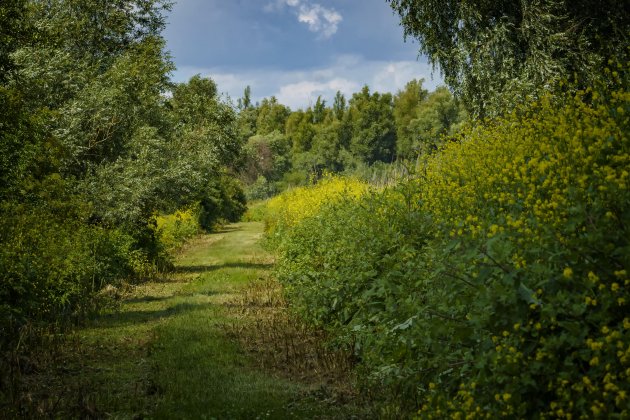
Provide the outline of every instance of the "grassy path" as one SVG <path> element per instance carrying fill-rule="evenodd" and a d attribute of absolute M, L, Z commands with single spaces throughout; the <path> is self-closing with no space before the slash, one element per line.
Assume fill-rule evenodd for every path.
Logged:
<path fill-rule="evenodd" d="M 200 237 L 188 245 L 177 259 L 175 274 L 160 282 L 147 283 L 135 288 L 131 295 L 124 299 L 120 310 L 99 318 L 85 328 L 78 330 L 68 344 L 72 358 L 64 360 L 59 376 L 67 379 L 59 381 L 49 377 L 51 383 L 56 383 L 65 401 L 73 400 L 71 415 L 85 417 L 206 419 L 307 418 L 355 418 L 353 409 L 314 396 L 313 387 L 260 368 L 250 353 L 244 351 L 238 339 L 230 338 L 225 326 L 248 322 L 245 318 L 236 316 L 230 306 L 252 281 L 267 275 L 272 265 L 271 257 L 257 244 L 263 228 L 260 223 L 241 223 L 228 226 L 224 231 Z"/>

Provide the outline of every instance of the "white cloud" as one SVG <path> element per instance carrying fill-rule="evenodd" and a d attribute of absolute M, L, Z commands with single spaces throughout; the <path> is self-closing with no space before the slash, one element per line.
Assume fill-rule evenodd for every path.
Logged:
<path fill-rule="evenodd" d="M 182 68 L 175 72 L 174 79 L 181 82 L 198 73 L 213 78 L 217 83 L 220 91 L 227 93 L 234 101 L 242 95 L 244 89 L 247 85 L 251 86 L 254 101 L 258 101 L 265 97 L 276 96 L 280 102 L 294 109 L 312 106 L 320 95 L 331 104 L 336 92 L 340 91 L 349 99 L 353 93 L 358 92 L 366 83 L 372 92 L 389 92 L 394 93 L 412 79 L 425 78 L 424 88 L 432 90 L 443 82 L 439 76 L 432 78 L 432 69 L 430 65 L 420 61 L 370 61 L 356 55 L 344 55 L 336 58 L 331 64 L 318 68 L 292 71 L 271 69 L 263 69 L 236 71 L 222 69 Z"/>
<path fill-rule="evenodd" d="M 295 83 L 291 83 L 280 86 L 278 91 L 275 95 L 280 103 L 285 104 L 293 109 L 306 107 L 314 104 L 318 95 L 329 101 L 338 90 L 348 97 L 353 93 L 359 90 L 361 85 L 351 80 L 340 78 L 330 80 L 321 82 L 309 80 L 300 81 Z"/>
<path fill-rule="evenodd" d="M 323 38 L 329 38 L 337 32 L 339 24 L 343 21 L 342 15 L 333 9 L 324 7 L 317 3 L 313 3 L 308 0 L 275 0 L 275 2 L 268 3 L 264 8 L 265 11 L 270 12 L 281 10 L 284 6 L 288 6 L 294 9 L 298 21 L 307 25 L 310 31 L 317 33 Z"/>
<path fill-rule="evenodd" d="M 337 32 L 338 26 L 343 19 L 339 13 L 332 9 L 327 9 L 317 4 L 311 5 L 300 5 L 298 19 L 300 22 L 305 23 L 309 26 L 309 30 L 320 33 L 323 38 L 328 38 Z"/>

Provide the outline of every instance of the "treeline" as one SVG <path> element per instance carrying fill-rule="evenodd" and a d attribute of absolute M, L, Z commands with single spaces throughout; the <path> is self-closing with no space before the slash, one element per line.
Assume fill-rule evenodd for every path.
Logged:
<path fill-rule="evenodd" d="M 99 291 L 107 285 L 118 286 L 121 281 L 145 278 L 170 265 L 167 248 L 173 244 L 161 241 L 155 215 L 185 207 L 191 209 L 203 228 L 209 229 L 221 218 L 237 220 L 244 209 L 244 194 L 232 175 L 242 147 L 234 108 L 220 99 L 213 81 L 196 77 L 187 83 L 173 84 L 168 78 L 174 67 L 164 49 L 162 34 L 169 2 L 158 0 L 123 0 L 112 2 L 69 0 L 38 1 L 8 0 L 0 4 L 0 343 L 3 399 L 12 398 L 7 375 L 17 352 L 28 348 L 29 337 L 46 328 L 60 329 L 98 308 Z"/>
<path fill-rule="evenodd" d="M 422 50 L 443 70 L 446 80 L 468 112 L 470 123 L 431 153 L 424 153 L 407 177 L 385 188 L 374 188 L 355 179 L 327 177 L 317 184 L 294 189 L 271 199 L 264 209 L 268 244 L 278 252 L 277 273 L 292 308 L 307 321 L 331 332 L 332 342 L 354 353 L 359 386 L 377 402 L 376 418 L 474 419 L 479 418 L 626 418 L 630 416 L 630 124 L 629 17 L 621 3 L 583 1 L 511 2 L 450 2 L 391 0 L 408 35 L 420 39 Z"/>
<path fill-rule="evenodd" d="M 267 198 L 291 186 L 304 185 L 321 177 L 323 173 L 369 174 L 369 167 L 388 164 L 398 160 L 413 160 L 420 154 L 435 150 L 451 135 L 458 130 L 466 119 L 466 112 L 444 86 L 430 93 L 422 87 L 422 80 L 413 80 L 395 94 L 372 92 L 367 85 L 348 100 L 338 91 L 331 106 L 319 97 L 314 105 L 304 110 L 293 111 L 278 102 L 276 98 L 263 99 L 261 103 L 252 106 L 250 87 L 246 88 L 243 96 L 238 102 L 239 113 L 238 118 L 239 134 L 245 146 L 240 168 L 241 179 L 247 187 L 248 196 L 253 199 Z"/>

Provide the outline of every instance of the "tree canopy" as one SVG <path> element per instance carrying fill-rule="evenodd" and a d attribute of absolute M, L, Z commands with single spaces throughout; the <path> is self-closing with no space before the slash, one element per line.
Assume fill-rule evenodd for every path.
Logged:
<path fill-rule="evenodd" d="M 577 78 L 577 86 L 587 86 L 600 76 L 600 72 L 609 59 L 622 60 L 627 57 L 630 32 L 630 1 L 556 0 L 495 1 L 479 0 L 468 1 L 404 0 L 387 0 L 395 12 L 399 14 L 406 36 L 419 39 L 420 49 L 442 72 L 446 82 L 474 116 L 499 114 L 521 100 L 537 96 L 541 90 L 552 90 L 558 82 L 571 77 Z"/>

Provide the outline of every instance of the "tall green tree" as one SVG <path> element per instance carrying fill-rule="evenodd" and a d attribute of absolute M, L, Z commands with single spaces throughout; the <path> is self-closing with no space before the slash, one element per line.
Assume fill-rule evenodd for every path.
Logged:
<path fill-rule="evenodd" d="M 392 95 L 388 93 L 382 94 L 376 92 L 371 94 L 367 85 L 362 88 L 361 92 L 353 94 L 349 104 L 349 108 L 345 118 L 349 119 L 352 130 L 352 134 L 348 150 L 357 158 L 366 163 L 370 164 L 377 161 L 390 162 L 394 159 L 396 143 L 396 129 L 394 121 Z"/>
<path fill-rule="evenodd" d="M 418 80 L 414 79 L 406 84 L 405 88 L 397 92 L 394 98 L 394 107 L 393 111 L 396 124 L 397 142 L 397 154 L 401 157 L 410 157 L 413 147 L 415 132 L 411 125 L 411 121 L 416 118 L 419 106 L 427 97 L 428 91 L 422 88 L 423 79 Z"/>
<path fill-rule="evenodd" d="M 312 111 L 313 117 L 313 122 L 314 124 L 318 124 L 323 122 L 326 116 L 326 101 L 321 98 L 321 96 L 318 96 L 317 100 L 314 106 Z"/>
<path fill-rule="evenodd" d="M 256 125 L 257 129 L 257 134 L 261 134 L 263 135 L 271 133 L 274 131 L 284 132 L 285 124 L 287 119 L 290 114 L 290 109 L 284 105 L 279 103 L 276 97 L 272 96 L 271 98 L 264 98 L 258 108 L 258 113 Z"/>
<path fill-rule="evenodd" d="M 287 120 L 286 127 L 288 137 L 292 147 L 292 152 L 294 155 L 311 149 L 315 131 L 313 123 L 313 111 L 309 108 L 305 111 L 299 110 L 292 113 Z"/>
<path fill-rule="evenodd" d="M 209 149 L 217 161 L 224 165 L 232 164 L 238 159 L 242 144 L 235 130 L 236 116 L 233 108 L 220 100 L 216 84 L 213 80 L 196 75 L 191 78 L 188 82 L 175 85 L 172 90 L 172 98 L 169 102 L 173 110 L 178 128 L 183 129 L 183 133 L 179 135 L 199 136 L 205 148 Z"/>
<path fill-rule="evenodd" d="M 174 67 L 164 49 L 165 43 L 161 35 L 169 2 L 158 0 L 46 0 L 9 0 L 0 4 L 0 67 L 0 297 L 0 348 L 7 330 L 28 321 L 60 320 L 88 307 L 94 293 L 105 284 L 123 276 L 139 275 L 161 255 L 150 222 L 155 212 L 198 201 L 219 170 L 237 155 L 239 146 L 234 123 L 234 109 L 218 100 L 215 82 L 197 77 L 185 84 L 173 85 L 168 78 Z"/>
<path fill-rule="evenodd" d="M 438 87 L 435 91 L 430 93 L 424 101 L 419 104 L 416 110 L 414 119 L 409 122 L 409 130 L 412 134 L 409 145 L 410 148 L 405 151 L 407 157 L 414 157 L 422 153 L 426 153 L 436 149 L 444 142 L 445 137 L 455 132 L 466 119 L 466 114 L 463 108 L 446 87 Z"/>
<path fill-rule="evenodd" d="M 346 110 L 346 99 L 344 95 L 339 91 L 337 91 L 334 100 L 332 110 L 334 117 L 339 120 L 342 120 Z"/>
<path fill-rule="evenodd" d="M 469 111 L 477 117 L 502 113 L 523 98 L 536 96 L 538 91 L 553 89 L 559 80 L 577 77 L 578 85 L 587 86 L 597 79 L 609 59 L 627 61 L 630 36 L 630 5 L 629 1 L 559 0 L 489 1 L 387 0 L 400 17 L 406 36 L 419 39 L 421 52 L 442 70 L 446 82 L 463 101 Z"/>
<path fill-rule="evenodd" d="M 251 98 L 251 88 L 248 84 L 244 90 L 243 97 L 238 99 L 238 106 L 237 104 L 238 109 L 242 111 L 245 110 L 249 109 L 252 105 Z"/>

